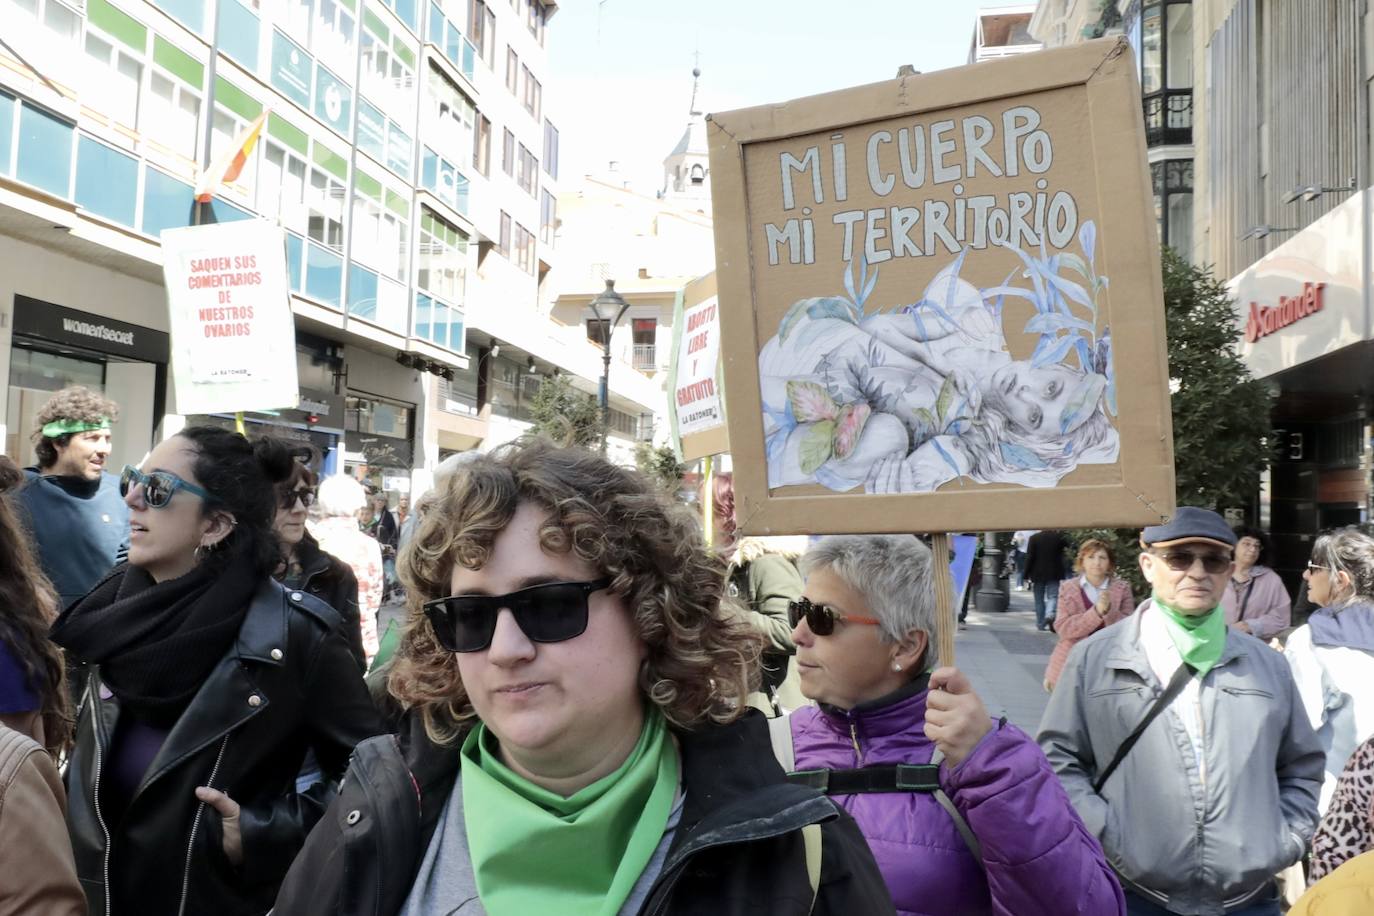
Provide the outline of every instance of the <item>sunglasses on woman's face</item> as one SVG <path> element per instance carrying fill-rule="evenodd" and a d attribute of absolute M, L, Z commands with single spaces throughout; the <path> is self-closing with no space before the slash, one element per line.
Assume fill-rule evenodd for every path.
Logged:
<path fill-rule="evenodd" d="M 554 643 L 572 639 L 583 634 L 588 624 L 590 593 L 610 587 L 611 578 L 585 582 L 558 582 L 534 586 L 500 596 L 470 595 L 444 597 L 426 602 L 423 608 L 441 647 L 448 651 L 464 653 L 481 651 L 490 647 L 500 610 L 509 609 L 522 632 L 534 643 Z"/>
<path fill-rule="evenodd" d="M 304 508 L 308 509 L 318 500 L 318 490 L 309 488 L 301 488 L 282 493 L 279 498 L 279 505 L 281 509 L 289 511 L 294 508 L 298 499 Z"/>
<path fill-rule="evenodd" d="M 1202 553 L 1180 550 L 1173 550 L 1166 552 L 1152 554 L 1164 562 L 1172 571 L 1185 572 L 1192 569 L 1193 565 L 1200 560 L 1206 573 L 1212 575 L 1216 575 L 1227 571 L 1232 563 L 1231 557 L 1226 555 L 1213 552 Z"/>
<path fill-rule="evenodd" d="M 877 618 L 843 614 L 824 604 L 815 604 L 804 596 L 789 603 L 789 621 L 794 629 L 804 617 L 811 632 L 817 636 L 828 636 L 834 632 L 836 622 L 855 623 L 869 625 L 881 625 Z"/>
<path fill-rule="evenodd" d="M 166 471 L 155 471 L 147 475 L 131 465 L 125 465 L 120 478 L 119 489 L 121 497 L 126 497 L 135 486 L 141 486 L 145 504 L 150 508 L 160 509 L 166 507 L 175 493 L 180 489 L 197 496 L 207 502 L 216 502 L 215 498 L 205 490 L 180 478 L 176 475 Z"/>

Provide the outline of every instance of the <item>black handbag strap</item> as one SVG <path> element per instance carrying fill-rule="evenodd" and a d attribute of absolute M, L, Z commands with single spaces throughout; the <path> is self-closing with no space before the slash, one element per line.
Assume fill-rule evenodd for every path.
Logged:
<path fill-rule="evenodd" d="M 1129 735 L 1123 741 L 1110 762 L 1093 782 L 1093 791 L 1100 794 L 1102 788 L 1151 723 L 1181 692 L 1196 671 L 1193 667 L 1184 662 L 1174 673 L 1164 691 L 1156 700 Z"/>

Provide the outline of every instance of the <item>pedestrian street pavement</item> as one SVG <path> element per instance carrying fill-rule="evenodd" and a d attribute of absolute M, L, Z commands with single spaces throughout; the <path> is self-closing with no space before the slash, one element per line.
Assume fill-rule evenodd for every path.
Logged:
<path fill-rule="evenodd" d="M 1049 696 L 1042 685 L 1046 665 L 1057 641 L 1052 631 L 1036 631 L 1031 592 L 1012 590 L 1010 608 L 1005 612 L 981 612 L 971 606 L 965 623 L 956 634 L 955 644 L 956 666 L 968 675 L 991 716 L 995 718 L 1004 716 L 1034 738 Z"/>

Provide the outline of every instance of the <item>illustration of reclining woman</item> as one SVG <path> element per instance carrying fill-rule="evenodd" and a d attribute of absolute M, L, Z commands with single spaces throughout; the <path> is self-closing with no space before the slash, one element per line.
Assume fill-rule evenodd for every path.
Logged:
<path fill-rule="evenodd" d="M 862 485 L 869 493 L 928 492 L 956 478 L 1039 487 L 1053 486 L 1079 464 L 1114 463 L 1120 440 L 1102 405 L 1111 373 L 1109 335 L 1087 347 L 1077 367 L 1062 362 L 1013 360 L 1007 350 L 999 312 L 976 287 L 958 277 L 962 255 L 934 277 L 920 304 L 889 312 L 863 315 L 862 304 L 839 298 L 808 299 L 794 305 L 759 356 L 770 487 L 815 483 L 843 492 Z"/>

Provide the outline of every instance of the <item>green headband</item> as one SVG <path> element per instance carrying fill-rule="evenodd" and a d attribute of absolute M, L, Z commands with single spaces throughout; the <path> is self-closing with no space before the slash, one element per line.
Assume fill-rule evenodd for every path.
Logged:
<path fill-rule="evenodd" d="M 41 430 L 42 436 L 46 438 L 56 438 L 64 435 L 90 431 L 111 429 L 111 420 L 106 417 L 94 422 L 69 419 L 58 419 L 44 425 Z"/>

